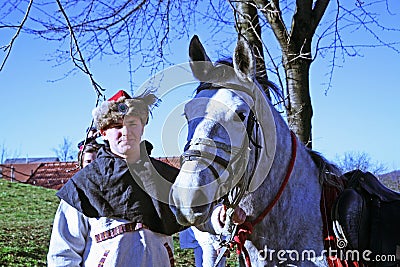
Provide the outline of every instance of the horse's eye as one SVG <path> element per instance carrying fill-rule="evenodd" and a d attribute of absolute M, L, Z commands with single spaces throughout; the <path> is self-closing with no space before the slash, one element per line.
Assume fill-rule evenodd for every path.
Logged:
<path fill-rule="evenodd" d="M 237 121 L 243 121 L 241 122 L 245 121 L 246 117 L 245 113 L 243 112 L 236 112 L 236 116 L 234 116 L 234 120 Z"/>

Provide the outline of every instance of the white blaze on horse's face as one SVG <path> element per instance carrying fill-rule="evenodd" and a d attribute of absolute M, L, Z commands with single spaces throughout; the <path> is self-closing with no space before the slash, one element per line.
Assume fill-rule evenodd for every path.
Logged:
<path fill-rule="evenodd" d="M 250 112 L 250 108 L 249 105 L 253 105 L 253 100 L 246 93 L 240 94 L 228 89 L 211 90 L 209 89 L 202 91 L 193 99 L 185 105 L 185 115 L 189 125 L 189 136 L 190 140 L 194 140 L 198 137 L 206 137 L 216 141 L 231 145 L 233 147 L 241 147 L 246 134 L 246 126 L 242 118 L 247 118 Z"/>
<path fill-rule="evenodd" d="M 181 223 L 196 224 L 205 220 L 212 204 L 227 193 L 241 177 L 247 165 L 248 144 L 246 128 L 246 123 L 250 113 L 250 108 L 254 103 L 252 98 L 244 92 L 227 89 L 205 89 L 197 94 L 192 100 L 185 105 L 185 115 L 188 122 L 188 149 L 197 151 L 221 158 L 229 162 L 228 168 L 212 158 L 203 158 L 196 160 L 189 160 L 184 162 L 173 187 L 173 194 L 174 204 L 178 207 L 177 217 Z"/>

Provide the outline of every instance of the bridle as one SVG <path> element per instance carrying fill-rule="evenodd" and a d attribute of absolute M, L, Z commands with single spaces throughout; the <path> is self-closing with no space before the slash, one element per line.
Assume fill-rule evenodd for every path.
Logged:
<path fill-rule="evenodd" d="M 185 146 L 185 150 L 181 157 L 181 166 L 188 161 L 195 161 L 203 163 L 212 172 L 215 179 L 219 181 L 220 175 L 213 165 L 217 164 L 223 167 L 229 174 L 228 178 L 230 182 L 236 181 L 236 184 L 230 184 L 228 192 L 223 192 L 222 199 L 227 208 L 225 224 L 222 233 L 225 236 L 233 236 L 236 231 L 236 226 L 233 222 L 234 211 L 239 204 L 248 188 L 255 172 L 260 153 L 261 145 L 258 144 L 259 140 L 259 124 L 253 111 L 250 107 L 249 115 L 247 116 L 246 135 L 240 147 L 233 147 L 221 142 L 206 138 L 198 138 L 194 140 L 189 140 Z M 207 147 L 212 146 L 216 151 L 221 150 L 231 156 L 229 161 L 218 155 L 205 151 L 191 148 L 192 145 L 202 145 Z M 253 146 L 254 160 L 254 164 L 251 168 L 248 163 L 248 156 L 251 151 L 251 145 Z M 241 176 L 236 178 L 233 168 L 234 164 L 237 170 L 242 170 L 246 167 Z M 204 84 L 202 90 L 207 89 L 218 89 L 223 87 L 213 87 L 211 83 L 205 88 Z M 236 85 L 231 90 L 236 90 L 245 91 L 243 87 Z"/>
<path fill-rule="evenodd" d="M 207 138 L 198 138 L 193 141 L 189 141 L 187 147 L 201 145 L 208 147 L 215 147 L 216 150 L 221 150 L 225 152 L 229 155 L 231 155 L 233 150 L 238 152 L 234 153 L 234 157 L 229 161 L 218 155 L 203 150 L 195 149 L 188 149 L 182 154 L 181 159 L 181 165 L 188 161 L 196 161 L 204 163 L 210 170 L 213 174 L 215 179 L 219 179 L 219 174 L 215 167 L 206 160 L 208 160 L 219 165 L 223 167 L 223 169 L 227 170 L 230 176 L 233 175 L 233 164 L 229 162 L 236 162 L 240 156 L 244 149 L 236 147 L 231 147 L 230 145 Z"/>
<path fill-rule="evenodd" d="M 261 146 L 258 144 L 259 140 L 258 131 L 259 133 L 259 124 L 253 112 L 251 112 L 247 119 L 246 132 L 248 141 L 246 145 L 242 144 L 242 147 L 236 148 L 226 144 L 208 139 L 199 138 L 194 141 L 188 141 L 185 147 L 185 151 L 181 156 L 182 164 L 187 161 L 197 161 L 206 163 L 216 179 L 218 179 L 219 175 L 213 164 L 208 164 L 207 160 L 212 162 L 218 164 L 228 171 L 230 175 L 233 175 L 233 170 L 229 168 L 234 164 L 229 162 L 235 162 L 240 159 L 245 149 L 250 149 L 250 144 L 254 145 L 255 151 L 254 150 L 255 162 L 252 170 L 244 173 L 235 187 L 230 190 L 228 196 L 232 196 L 229 200 L 226 214 L 227 216 L 222 234 L 233 238 L 222 244 L 227 247 L 235 245 L 238 247 L 237 252 L 239 254 L 243 252 L 245 255 L 246 266 L 251 266 L 249 256 L 247 251 L 244 247 L 244 243 L 250 233 L 251 234 L 253 227 L 261 221 L 271 210 L 275 205 L 284 191 L 292 172 L 296 157 L 297 142 L 295 134 L 291 131 L 292 147 L 292 156 L 290 160 L 286 175 L 276 195 L 273 200 L 255 220 L 250 222 L 248 221 L 238 227 L 232 223 L 232 217 L 235 209 L 241 200 L 250 183 L 251 179 L 254 175 L 260 153 Z M 196 149 L 190 149 L 191 144 L 200 144 L 208 146 L 211 142 L 215 144 L 215 149 L 221 149 L 231 154 L 232 149 L 238 151 L 234 154 L 233 158 L 229 161 L 217 155 Z M 216 264 L 217 264 L 223 255 L 219 255 Z"/>
<path fill-rule="evenodd" d="M 230 178 L 235 175 L 233 167 L 238 161 L 241 169 L 246 163 L 245 161 L 239 162 L 246 153 L 250 148 L 249 143 L 252 143 L 256 148 L 256 155 L 258 155 L 258 151 L 261 147 L 257 142 L 258 123 L 254 114 L 251 110 L 248 116 L 246 128 L 247 138 L 244 139 L 241 147 L 236 147 L 217 141 L 207 138 L 197 138 L 194 140 L 189 140 L 185 147 L 185 151 L 181 156 L 181 165 L 188 161 L 196 161 L 204 163 L 213 174 L 215 179 L 217 179 L 221 176 L 213 165 L 215 163 L 223 167 L 228 173 Z M 206 147 L 213 147 L 216 151 L 221 150 L 232 157 L 228 160 L 218 155 L 218 153 L 212 153 L 202 150 L 189 148 L 196 145 L 202 145 Z M 246 190 L 251 179 L 247 179 Z M 244 178 L 246 171 L 240 179 L 239 182 Z M 254 174 L 254 167 L 252 172 L 249 178 Z M 253 132 L 255 132 L 255 138 L 253 138 Z"/>

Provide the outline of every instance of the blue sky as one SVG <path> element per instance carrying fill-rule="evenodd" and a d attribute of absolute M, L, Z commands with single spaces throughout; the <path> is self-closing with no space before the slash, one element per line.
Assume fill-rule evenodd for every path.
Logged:
<path fill-rule="evenodd" d="M 346 152 L 363 152 L 368 154 L 372 160 L 386 164 L 389 170 L 400 169 L 400 124 L 399 120 L 400 110 L 400 55 L 391 50 L 380 48 L 362 50 L 362 57 L 347 58 L 335 72 L 331 89 L 325 94 L 327 78 L 328 64 L 325 60 L 318 60 L 312 64 L 310 77 L 311 87 L 311 94 L 314 112 L 313 122 L 313 148 L 331 161 Z M 54 51 L 54 44 L 26 36 L 19 36 L 5 68 L 0 74 L 0 115 L 1 121 L 0 144 L 6 147 L 9 157 L 43 157 L 56 156 L 52 150 L 62 143 L 65 136 L 75 145 L 83 139 L 85 130 L 91 123 L 91 111 L 95 106 L 96 96 L 88 78 L 79 72 L 62 79 L 64 73 L 72 67 L 72 62 L 60 67 L 45 60 L 50 52 Z M 154 156 L 177 155 L 180 151 L 167 148 L 161 149 L 161 143 L 169 143 L 181 147 L 185 134 L 183 119 L 179 119 L 182 103 L 190 98 L 194 85 L 176 89 L 164 96 L 159 107 L 155 109 L 144 136 L 155 144 Z M 110 97 L 119 89 L 129 89 L 129 76 L 126 64 L 119 64 L 117 60 L 106 58 L 101 61 L 95 62 L 91 67 L 97 81 L 106 89 L 106 97 Z M 188 39 L 176 43 L 177 54 L 173 56 L 174 63 L 183 63 L 187 61 Z M 134 75 L 135 85 L 140 86 L 147 78 L 146 72 L 139 72 Z M 165 118 L 173 112 L 177 117 L 176 121 L 168 121 L 168 127 L 164 126 Z M 210 52 L 212 59 L 216 59 L 211 47 L 206 45 L 206 50 Z M 6 36 L 2 35 L 0 40 L 3 45 Z M 197 32 L 203 41 L 202 33 Z"/>

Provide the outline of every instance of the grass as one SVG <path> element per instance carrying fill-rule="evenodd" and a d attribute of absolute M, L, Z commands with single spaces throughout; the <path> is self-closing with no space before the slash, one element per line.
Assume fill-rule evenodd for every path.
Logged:
<path fill-rule="evenodd" d="M 58 200 L 53 190 L 2 180 L 0 183 L 0 266 L 46 266 L 46 257 L 53 218 L 58 204 Z"/>
<path fill-rule="evenodd" d="M 3 180 L 0 180 L 0 266 L 27 267 L 46 266 L 46 258 L 52 225 L 53 220 L 59 201 L 55 195 L 56 191 L 40 187 Z M 194 266 L 193 250 L 183 250 L 179 248 L 179 244 L 178 235 L 174 235 L 176 266 L 183 266 L 187 267 Z M 234 259 L 229 259 L 227 266 L 236 266 Z"/>

